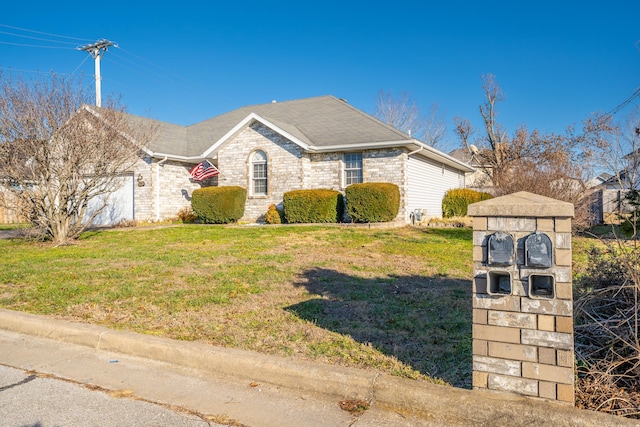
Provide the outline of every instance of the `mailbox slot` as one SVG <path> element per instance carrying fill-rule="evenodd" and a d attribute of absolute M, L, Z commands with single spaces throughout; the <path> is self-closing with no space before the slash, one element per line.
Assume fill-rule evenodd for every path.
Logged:
<path fill-rule="evenodd" d="M 496 232 L 488 237 L 487 246 L 487 264 L 490 265 L 508 266 L 514 264 L 514 245 L 512 236 L 510 234 L 503 232 Z"/>
<path fill-rule="evenodd" d="M 555 279 L 553 275 L 547 274 L 529 274 L 529 298 L 546 299 L 551 299 L 555 298 Z"/>
<path fill-rule="evenodd" d="M 528 236 L 525 241 L 525 264 L 527 267 L 540 268 L 548 268 L 552 267 L 553 261 L 552 252 L 552 244 L 550 239 L 546 234 L 537 232 Z"/>
<path fill-rule="evenodd" d="M 491 295 L 510 295 L 512 292 L 512 281 L 510 272 L 504 271 L 488 271 L 487 292 Z"/>

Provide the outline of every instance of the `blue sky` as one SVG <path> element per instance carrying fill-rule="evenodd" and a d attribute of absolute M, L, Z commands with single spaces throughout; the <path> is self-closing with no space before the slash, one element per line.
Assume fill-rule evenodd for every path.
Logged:
<path fill-rule="evenodd" d="M 113 1 L 105 3 L 34 1 L 3 4 L 0 20 L 0 67 L 21 70 L 30 75 L 51 70 L 61 74 L 84 73 L 87 84 L 93 86 L 94 60 L 74 47 L 104 38 L 118 43 L 119 49 L 111 48 L 102 60 L 103 98 L 116 93 L 131 113 L 183 125 L 192 124 L 242 106 L 331 94 L 371 114 L 380 90 L 410 93 L 426 114 L 432 103 L 437 103 L 450 132 L 456 115 L 468 118 L 477 128 L 482 125 L 477 107 L 483 100 L 480 75 L 494 73 L 507 97 L 499 107 L 501 121 L 511 134 L 519 124 L 546 132 L 563 132 L 567 126 L 578 124 L 592 112 L 612 110 L 640 87 L 640 1 L 527 2 L 415 1 L 339 1 L 309 2 L 261 1 L 225 2 L 207 1 L 159 2 Z M 618 114 L 622 116 L 640 103 L 640 97 Z M 458 143 L 451 131 L 447 148 L 455 148 Z"/>

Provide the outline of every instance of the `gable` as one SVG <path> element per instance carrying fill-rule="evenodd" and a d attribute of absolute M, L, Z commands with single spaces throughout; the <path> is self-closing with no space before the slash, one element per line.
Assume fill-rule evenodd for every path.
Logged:
<path fill-rule="evenodd" d="M 410 141 L 411 137 L 387 125 L 342 101 L 332 96 L 323 96 L 298 100 L 257 105 L 241 108 L 194 125 L 189 127 L 189 132 L 194 135 L 208 135 L 217 141 L 223 137 L 227 132 L 247 117 L 254 114 L 306 144 L 317 148 L 321 147 L 391 141 Z"/>
<path fill-rule="evenodd" d="M 216 152 L 226 143 L 232 139 L 245 129 L 257 123 L 261 124 L 283 136 L 304 150 L 309 150 L 309 144 L 282 128 L 254 113 L 251 113 L 225 134 L 203 153 L 203 157 L 213 157 L 215 152 Z"/>

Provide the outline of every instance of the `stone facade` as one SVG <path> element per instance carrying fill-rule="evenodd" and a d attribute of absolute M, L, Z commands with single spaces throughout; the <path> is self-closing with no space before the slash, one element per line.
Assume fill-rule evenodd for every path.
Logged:
<path fill-rule="evenodd" d="M 475 273 L 473 283 L 473 388 L 510 392 L 574 404 L 574 371 L 573 308 L 571 286 L 571 221 L 573 206 L 568 207 L 564 204 L 547 209 L 539 205 L 555 201 L 526 193 L 518 193 L 510 201 L 508 196 L 471 205 L 468 213 L 474 217 L 473 256 Z M 536 232 L 546 234 L 552 243 L 552 265 L 547 268 L 525 267 L 525 239 Z M 513 239 L 515 255 L 513 265 L 491 265 L 488 256 L 488 238 L 498 232 L 508 233 Z M 532 295 L 528 281 L 539 275 L 553 276 L 555 288 L 550 296 Z M 502 295 L 490 292 L 491 273 L 509 276 L 511 283 L 511 290 Z M 508 206 L 510 213 L 506 216 L 500 206 Z M 536 216 L 532 214 L 545 211 L 551 215 Z"/>
<path fill-rule="evenodd" d="M 226 143 L 218 152 L 218 167 L 221 171 L 217 184 L 221 186 L 239 186 L 247 189 L 247 201 L 243 221 L 259 221 L 271 204 L 279 205 L 283 199 L 284 193 L 294 190 L 305 189 L 330 189 L 341 191 L 345 190 L 343 160 L 344 154 L 340 152 L 320 153 L 305 153 L 301 147 L 262 124 L 257 123 L 240 132 L 237 136 Z M 401 190 L 401 207 L 398 218 L 404 218 L 402 166 L 405 157 L 403 149 L 363 150 L 363 182 L 387 182 L 397 184 Z M 256 195 L 252 192 L 251 169 L 251 156 L 257 149 L 267 154 L 268 188 L 267 195 Z"/>
<path fill-rule="evenodd" d="M 303 154 L 301 147 L 262 124 L 254 124 L 241 132 L 234 138 L 222 146 L 218 152 L 218 167 L 221 171 L 218 181 L 219 186 L 237 186 L 247 189 L 247 201 L 243 221 L 255 221 L 263 215 L 271 204 L 278 204 L 282 201 L 284 192 L 303 188 L 303 163 L 301 159 Z M 263 151 L 267 157 L 267 172 L 268 186 L 267 195 L 254 195 L 251 174 L 251 155 L 258 150 Z"/>
<path fill-rule="evenodd" d="M 253 222 L 261 220 L 271 204 L 281 205 L 285 192 L 303 189 L 331 189 L 344 192 L 346 188 L 344 165 L 344 152 L 308 153 L 302 147 L 262 123 L 256 122 L 242 130 L 223 144 L 217 151 L 217 159 L 213 161 L 220 171 L 219 175 L 199 183 L 193 182 L 188 173 L 193 164 L 171 160 L 146 157 L 140 159 L 134 169 L 135 220 L 160 220 L 174 218 L 182 208 L 189 207 L 193 190 L 209 186 L 237 186 L 247 189 L 247 201 L 242 222 Z M 384 182 L 398 185 L 400 192 L 400 208 L 395 221 L 402 222 L 407 221 L 408 157 L 406 148 L 361 149 L 363 182 Z M 266 195 L 253 193 L 251 157 L 257 150 L 266 153 L 268 186 Z M 425 162 L 425 166 L 440 170 L 441 166 Z M 421 187 L 420 191 L 430 191 Z"/>
<path fill-rule="evenodd" d="M 193 190 L 208 185 L 214 185 L 217 181 L 217 177 L 198 183 L 193 182 L 190 178 L 189 172 L 191 165 L 184 163 L 148 157 L 144 157 L 137 162 L 134 168 L 135 173 L 134 178 L 134 213 L 136 219 L 150 221 L 175 218 L 180 210 L 189 207 L 191 203 L 191 195 Z"/>

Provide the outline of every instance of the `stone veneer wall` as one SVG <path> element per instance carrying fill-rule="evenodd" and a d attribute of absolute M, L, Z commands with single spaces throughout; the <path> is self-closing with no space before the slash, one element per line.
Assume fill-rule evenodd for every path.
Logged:
<path fill-rule="evenodd" d="M 147 221 L 154 220 L 154 197 L 152 175 L 153 177 L 151 164 L 156 160 L 148 156 L 141 159 L 135 164 L 134 171 L 134 219 L 141 221 Z M 141 177 L 144 186 L 140 186 L 140 181 L 137 180 Z"/>
<path fill-rule="evenodd" d="M 219 186 L 239 186 L 247 189 L 247 202 L 243 221 L 256 221 L 263 215 L 271 204 L 278 204 L 282 202 L 284 193 L 291 190 L 324 188 L 344 191 L 343 178 L 343 152 L 325 153 L 304 153 L 301 147 L 262 124 L 254 124 L 241 132 L 232 140 L 225 144 L 218 153 L 218 163 L 221 174 L 218 181 Z M 404 218 L 404 197 L 402 183 L 402 172 L 403 150 L 367 150 L 363 152 L 363 182 L 391 182 L 399 185 L 401 190 L 401 208 L 398 218 Z M 267 154 L 268 164 L 268 196 L 251 196 L 250 155 L 257 150 L 262 150 Z"/>
<path fill-rule="evenodd" d="M 382 149 L 378 150 L 368 150 L 363 153 L 363 182 L 386 182 L 398 185 L 400 193 L 400 205 L 398 214 L 395 221 L 405 221 L 407 205 L 406 189 L 406 166 L 408 159 L 405 153 L 408 151 L 400 149 Z"/>
<path fill-rule="evenodd" d="M 511 392 L 574 404 L 574 344 L 573 335 L 571 217 L 497 217 L 475 216 L 473 222 L 473 256 L 475 273 L 473 283 L 473 389 L 485 389 Z M 555 275 L 556 296 L 552 299 L 533 299 L 528 296 L 527 285 L 530 273 L 538 271 L 524 267 L 524 249 L 521 243 L 525 237 L 537 231 L 542 232 L 549 236 L 553 245 L 554 266 L 542 271 Z M 486 264 L 486 238 L 498 230 L 512 234 L 517 250 L 516 265 L 503 268 L 491 267 Z M 510 271 L 512 278 L 512 295 L 496 296 L 487 294 L 487 273 L 492 270 Z"/>
<path fill-rule="evenodd" d="M 255 221 L 267 211 L 269 205 L 282 202 L 284 192 L 295 189 L 301 189 L 303 172 L 301 162 L 302 150 L 299 146 L 262 124 L 254 124 L 244 130 L 220 149 L 218 153 L 218 163 L 221 174 L 218 181 L 219 186 L 239 186 L 247 189 L 247 201 L 243 221 Z M 267 154 L 268 182 L 268 195 L 251 195 L 250 156 L 255 150 L 261 150 Z"/>
<path fill-rule="evenodd" d="M 190 205 L 193 190 L 209 185 L 216 185 L 217 177 L 198 183 L 192 181 L 188 173 L 192 165 L 173 161 L 162 161 L 161 159 L 145 157 L 138 162 L 135 167 L 134 186 L 134 215 L 137 220 L 149 221 L 175 218 L 180 210 Z M 139 185 L 138 177 L 144 182 L 144 186 Z"/>

